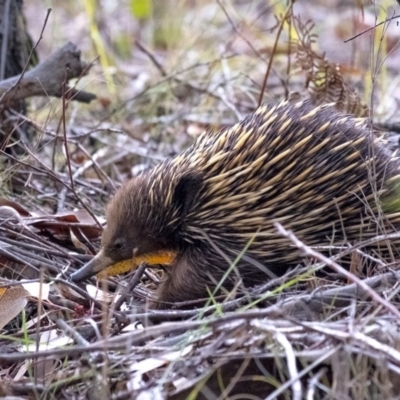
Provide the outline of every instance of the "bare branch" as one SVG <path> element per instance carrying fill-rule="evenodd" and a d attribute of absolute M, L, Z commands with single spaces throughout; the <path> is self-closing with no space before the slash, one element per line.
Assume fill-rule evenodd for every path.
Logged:
<path fill-rule="evenodd" d="M 86 74 L 91 66 L 81 61 L 80 56 L 80 51 L 73 43 L 69 42 L 58 50 L 48 59 L 25 73 L 22 77 L 20 75 L 4 80 L 0 82 L 0 103 L 14 101 L 34 96 L 52 96 L 61 98 L 63 93 L 62 86 L 66 78 L 69 80 Z M 67 88 L 67 96 L 71 99 L 87 103 L 97 97 L 94 94 L 69 88 Z"/>

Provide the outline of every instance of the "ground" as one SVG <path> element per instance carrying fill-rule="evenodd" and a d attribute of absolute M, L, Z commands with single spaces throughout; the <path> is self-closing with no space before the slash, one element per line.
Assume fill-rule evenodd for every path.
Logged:
<path fill-rule="evenodd" d="M 398 350 L 399 307 L 396 262 L 383 264 L 379 275 L 359 277 L 366 287 L 357 280 L 326 282 L 297 270 L 278 280 L 265 282 L 247 296 L 188 310 L 149 311 L 145 306 L 163 272 L 148 270 L 137 283 L 138 274 L 112 278 L 104 292 L 98 292 L 93 278 L 92 285 L 76 287 L 67 280 L 71 273 L 86 263 L 99 248 L 105 205 L 117 188 L 127 179 L 188 147 L 204 129 L 219 129 L 231 125 L 256 108 L 258 104 L 295 96 L 310 97 L 314 103 L 335 102 L 342 111 L 371 118 L 380 135 L 385 134 L 390 149 L 398 148 L 400 86 L 398 77 L 400 28 L 397 2 L 385 0 L 380 3 L 327 1 L 299 2 L 196 0 L 170 1 L 123 1 L 90 0 L 70 2 L 25 0 L 24 11 L 28 29 L 41 63 L 69 40 L 81 50 L 81 59 L 93 65 L 85 76 L 70 81 L 70 85 L 98 96 L 88 104 L 49 96 L 29 98 L 26 116 L 11 113 L 15 131 L 1 151 L 0 252 L 0 396 L 49 399 L 73 398 L 118 399 L 294 399 L 309 398 L 366 399 L 399 398 L 400 354 Z M 119 300 L 113 294 L 128 283 L 132 289 Z M 48 6 L 52 9 L 40 41 Z"/>

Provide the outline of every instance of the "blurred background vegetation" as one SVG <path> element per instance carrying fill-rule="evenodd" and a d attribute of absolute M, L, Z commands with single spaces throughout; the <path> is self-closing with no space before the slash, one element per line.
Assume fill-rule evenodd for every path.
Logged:
<path fill-rule="evenodd" d="M 393 0 L 371 1 L 363 0 L 351 1 L 331 0 L 327 1 L 199 0 L 87 0 L 72 2 L 30 0 L 23 3 L 23 12 L 33 44 L 39 40 L 48 8 L 51 12 L 41 40 L 36 50 L 39 60 L 43 61 L 68 41 L 75 43 L 82 52 L 82 59 L 94 63 L 88 75 L 76 80 L 77 87 L 96 94 L 98 98 L 89 105 L 70 101 L 66 109 L 60 99 L 43 97 L 30 100 L 27 116 L 36 131 L 29 144 L 31 154 L 23 149 L 26 160 L 33 163 L 32 154 L 40 158 L 51 170 L 66 174 L 67 158 L 62 141 L 62 114 L 66 115 L 66 134 L 69 139 L 70 162 L 75 173 L 89 161 L 97 163 L 97 167 L 84 167 L 79 176 L 99 195 L 90 206 L 100 214 L 110 193 L 124 180 L 187 147 L 206 128 L 218 129 L 234 123 L 256 108 L 260 101 L 269 102 L 296 95 L 316 98 L 318 102 L 337 101 L 344 93 L 347 101 L 357 97 L 354 108 L 344 107 L 344 111 L 363 110 L 377 122 L 385 123 L 397 118 L 399 105 L 399 24 L 395 17 L 400 6 Z M 11 180 L 22 166 L 4 164 L 3 192 L 30 194 L 26 200 L 30 205 L 40 197 L 40 205 L 53 212 L 76 206 L 74 195 L 69 193 L 61 206 L 55 195 L 58 190 L 51 181 L 45 184 L 23 179 Z M 82 180 L 77 185 L 84 198 L 89 197 Z"/>

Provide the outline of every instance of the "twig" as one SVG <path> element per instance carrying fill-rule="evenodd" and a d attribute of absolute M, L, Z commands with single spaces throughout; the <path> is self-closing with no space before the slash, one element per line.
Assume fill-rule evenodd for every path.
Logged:
<path fill-rule="evenodd" d="M 72 170 L 70 157 L 69 152 L 67 136 L 66 129 L 66 120 L 65 116 L 66 106 L 66 97 L 65 99 L 66 92 L 66 88 L 67 76 L 66 78 L 62 84 L 62 93 L 63 91 L 62 100 L 62 125 L 64 140 L 64 147 L 66 155 L 67 166 L 70 180 L 71 188 L 76 197 L 76 193 L 73 176 L 72 175 Z M 81 201 L 78 197 L 78 201 L 80 201 L 81 203 Z"/>
<path fill-rule="evenodd" d="M 278 28 L 278 31 L 276 35 L 274 45 L 272 49 L 266 72 L 264 78 L 258 102 L 258 107 L 260 107 L 262 103 L 263 97 L 270 71 L 272 67 L 272 64 L 277 47 L 281 32 L 282 32 L 283 26 L 292 8 L 292 2 L 290 2 L 290 3 L 286 9 Z"/>
<path fill-rule="evenodd" d="M 233 29 L 245 42 L 260 59 L 264 59 L 260 53 L 252 44 L 240 31 L 230 16 L 225 7 L 220 0 L 217 0 L 217 3 L 222 10 L 231 25 Z"/>
<path fill-rule="evenodd" d="M 334 261 L 328 258 L 321 254 L 316 252 L 309 247 L 303 243 L 291 232 L 284 229 L 282 225 L 278 223 L 273 224 L 281 235 L 289 239 L 297 248 L 303 252 L 305 256 L 309 256 L 316 259 L 332 269 L 336 272 L 346 277 L 350 281 L 356 284 L 366 292 L 366 294 L 398 318 L 400 318 L 400 313 L 395 306 L 388 302 L 380 296 L 363 281 L 342 267 Z"/>
<path fill-rule="evenodd" d="M 366 33 L 372 30 L 373 30 L 379 26 L 384 24 L 392 20 L 400 18 L 400 15 L 396 15 L 396 16 L 391 17 L 373 26 L 368 28 L 357 34 L 353 36 L 348 39 L 344 40 L 344 43 L 346 43 L 353 40 Z"/>
<path fill-rule="evenodd" d="M 64 320 L 60 319 L 56 320 L 56 324 L 60 330 L 61 330 L 69 337 L 75 340 L 79 345 L 88 347 L 89 343 L 86 339 L 85 339 L 74 329 L 69 326 Z"/>
<path fill-rule="evenodd" d="M 153 53 L 142 43 L 138 40 L 136 40 L 135 43 L 136 45 L 142 52 L 148 56 L 153 63 L 159 70 L 162 76 L 165 77 L 168 75 L 166 71 L 159 61 L 157 59 Z"/>
<path fill-rule="evenodd" d="M 168 76 L 166 71 L 162 65 L 158 61 L 153 53 L 140 42 L 136 41 L 139 49 L 147 55 L 154 64 L 164 78 L 161 81 L 154 85 L 146 88 L 142 91 L 127 101 L 132 101 L 138 99 L 146 93 L 151 89 L 160 85 L 165 82 L 171 80 L 184 85 L 193 90 L 200 93 L 206 93 L 212 97 L 225 102 L 222 96 L 218 94 L 213 92 L 206 87 L 202 87 L 191 82 L 186 81 L 178 76 L 181 72 L 172 74 Z M 253 104 L 244 103 L 242 100 L 241 105 L 245 104 L 246 108 L 250 110 L 255 109 Z M 110 115 L 114 114 L 118 109 L 122 108 L 122 104 L 121 107 L 117 108 L 112 111 Z"/>
<path fill-rule="evenodd" d="M 147 263 L 141 263 L 122 292 L 121 296 L 117 300 L 114 305 L 113 310 L 119 310 L 121 306 L 125 300 L 126 296 L 133 291 L 133 290 L 137 285 L 142 277 L 147 267 Z"/>
<path fill-rule="evenodd" d="M 312 363 L 306 367 L 302 369 L 302 371 L 297 375 L 296 380 L 300 379 L 305 376 L 311 371 L 326 360 L 330 358 L 337 351 L 337 347 L 335 347 L 330 349 L 323 354 L 316 360 Z M 293 380 L 291 379 L 278 386 L 279 388 L 272 392 L 269 396 L 264 399 L 266 400 L 274 400 L 278 398 L 281 393 L 282 393 L 293 384 Z"/>
<path fill-rule="evenodd" d="M 275 332 L 274 336 L 283 348 L 286 354 L 286 358 L 288 369 L 289 374 L 290 374 L 292 390 L 292 400 L 302 400 L 302 387 L 299 375 L 296 364 L 296 358 L 291 344 L 285 335 L 280 332 Z"/>
<path fill-rule="evenodd" d="M 41 161 L 36 155 L 32 153 L 28 146 L 25 145 L 25 149 L 44 169 L 42 170 L 30 164 L 28 164 L 6 153 L 0 149 L 0 153 L 5 154 L 9 158 L 21 164 L 32 168 L 37 171 L 44 172 L 57 181 L 73 193 L 76 197 L 76 198 L 82 206 L 89 214 L 93 219 L 102 232 L 103 227 L 98 220 L 96 216 L 92 211 L 80 197 L 73 188 L 66 183 L 50 168 Z"/>

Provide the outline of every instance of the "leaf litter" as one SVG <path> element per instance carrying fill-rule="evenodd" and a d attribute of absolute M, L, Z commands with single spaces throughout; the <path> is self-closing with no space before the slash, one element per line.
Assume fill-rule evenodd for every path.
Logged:
<path fill-rule="evenodd" d="M 338 279 L 325 281 L 306 274 L 310 268 L 300 268 L 281 278 L 267 282 L 247 293 L 234 292 L 227 299 L 219 298 L 202 308 L 196 306 L 160 311 L 147 310 L 146 303 L 163 277 L 163 270 L 142 270 L 138 281 L 133 274 L 99 283 L 93 278 L 87 286 L 75 286 L 67 280 L 70 274 L 92 258 L 98 249 L 104 220 L 104 207 L 110 196 L 122 182 L 185 148 L 206 128 L 218 129 L 230 125 L 256 107 L 268 60 L 273 57 L 272 71 L 268 78 L 264 100 L 285 97 L 289 92 L 306 93 L 316 103 L 332 100 L 344 111 L 364 114 L 368 103 L 360 95 L 360 78 L 365 72 L 362 66 L 350 63 L 351 55 L 340 52 L 340 65 L 332 61 L 339 47 L 336 36 L 349 36 L 340 25 L 341 17 L 353 18 L 356 30 L 369 29 L 374 9 L 348 9 L 342 16 L 339 8 L 330 9 L 337 31 L 326 29 L 333 42 L 322 42 L 304 15 L 318 19 L 318 6 L 326 12 L 323 2 L 310 11 L 307 5 L 300 5 L 292 14 L 264 3 L 245 10 L 216 1 L 196 10 L 196 19 L 189 8 L 182 26 L 188 30 L 190 24 L 205 35 L 182 57 L 177 55 L 183 44 L 172 44 L 168 51 L 159 43 L 155 50 L 141 42 L 137 43 L 134 63 L 119 61 L 121 98 L 111 99 L 98 86 L 100 99 L 90 114 L 69 104 L 63 111 L 60 103 L 31 105 L 36 111 L 23 119 L 37 134 L 31 143 L 20 141 L 1 153 L 4 170 L 1 180 L 8 183 L 0 199 L 0 362 L 0 394 L 34 398 L 191 399 L 260 398 L 378 398 L 395 398 L 399 392 L 400 364 L 398 318 L 385 305 L 387 301 L 398 310 L 399 291 L 396 261 L 381 264 L 381 274 L 360 277 L 368 288 Z M 283 22 L 296 29 L 296 35 L 280 37 L 272 53 L 279 24 Z M 380 105 L 379 118 L 394 112 L 395 104 L 390 101 Z M 212 58 L 208 48 L 215 35 L 222 41 Z M 395 48 L 397 39 L 389 28 L 386 32 L 390 49 Z M 101 80 L 103 71 L 98 68 L 86 79 Z M 400 99 L 398 85 L 390 88 L 393 98 Z M 385 300 L 381 303 L 371 300 L 371 290 Z M 65 138 L 57 126 L 66 117 Z M 388 56 L 389 71 L 398 65 Z M 376 93 L 386 96 L 387 91 L 377 85 Z M 112 11 L 121 18 L 124 6 Z M 212 21 L 214 29 L 199 30 Z M 367 16 L 361 25 L 359 16 L 363 12 Z M 60 8 L 57 18 L 67 11 Z M 294 43 L 289 51 L 286 43 Z"/>

